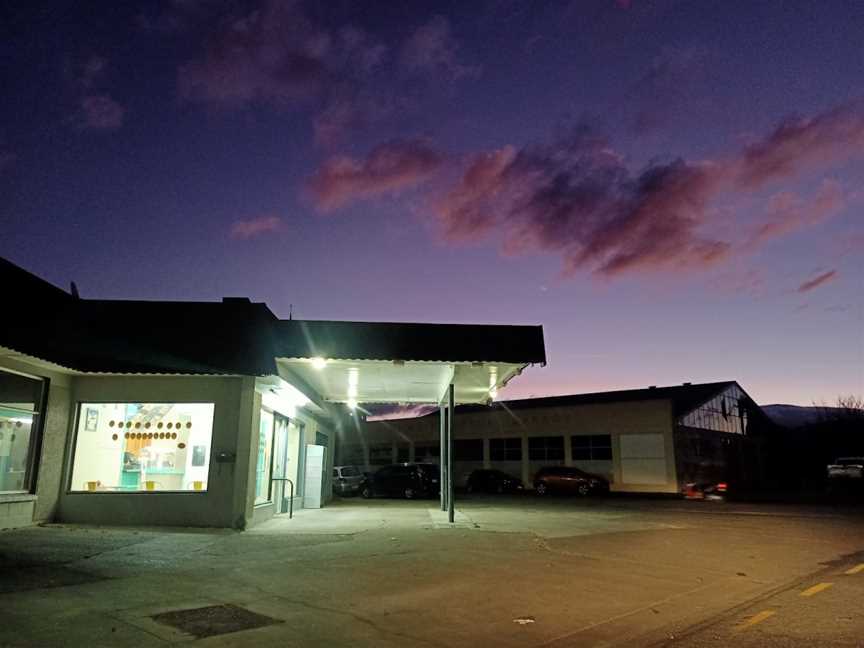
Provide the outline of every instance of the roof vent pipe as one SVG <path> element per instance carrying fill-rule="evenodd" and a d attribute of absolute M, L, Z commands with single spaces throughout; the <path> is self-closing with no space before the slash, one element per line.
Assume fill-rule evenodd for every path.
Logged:
<path fill-rule="evenodd" d="M 684 381 L 683 386 L 691 386 L 692 384 L 692 382 L 685 382 Z"/>
<path fill-rule="evenodd" d="M 652 390 L 657 388 L 657 386 L 656 385 L 652 385 L 648 387 L 648 389 L 652 389 Z"/>

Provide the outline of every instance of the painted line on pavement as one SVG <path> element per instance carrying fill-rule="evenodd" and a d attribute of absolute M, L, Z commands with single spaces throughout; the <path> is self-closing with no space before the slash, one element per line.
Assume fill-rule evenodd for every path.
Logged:
<path fill-rule="evenodd" d="M 851 568 L 844 572 L 847 575 L 853 575 L 862 572 L 864 572 L 864 563 L 861 563 L 856 566 Z"/>
<path fill-rule="evenodd" d="M 776 611 L 772 610 L 764 610 L 754 615 L 737 626 L 736 627 L 736 631 L 741 631 L 761 623 L 776 614 Z"/>
<path fill-rule="evenodd" d="M 801 592 L 799 596 L 805 597 L 809 597 L 821 592 L 833 586 L 833 583 L 819 583 Z"/>

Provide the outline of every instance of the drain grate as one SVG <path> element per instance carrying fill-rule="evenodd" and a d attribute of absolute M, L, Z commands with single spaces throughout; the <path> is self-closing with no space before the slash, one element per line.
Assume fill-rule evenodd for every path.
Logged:
<path fill-rule="evenodd" d="M 188 634 L 201 638 L 237 632 L 271 625 L 282 622 L 276 619 L 255 613 L 240 607 L 230 604 L 224 604 L 199 608 L 173 611 L 153 615 L 151 618 L 157 622 L 174 627 Z"/>

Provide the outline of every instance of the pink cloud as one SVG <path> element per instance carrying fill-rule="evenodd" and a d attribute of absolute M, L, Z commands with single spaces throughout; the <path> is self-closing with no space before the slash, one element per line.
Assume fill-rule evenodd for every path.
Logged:
<path fill-rule="evenodd" d="M 864 118 L 849 106 L 803 120 L 787 121 L 767 137 L 741 151 L 716 160 L 655 162 L 635 174 L 604 138 L 585 126 L 549 144 L 504 148 L 467 157 L 461 179 L 433 203 L 433 209 L 446 240 L 456 242 L 475 241 L 490 237 L 500 238 L 505 255 L 537 251 L 560 255 L 565 276 L 586 269 L 601 277 L 656 270 L 700 270 L 724 261 L 731 255 L 734 242 L 705 233 L 718 228 L 722 212 L 715 203 L 738 192 L 755 189 L 769 180 L 780 180 L 864 154 Z M 769 221 L 749 237 L 749 250 L 775 236 L 825 221 L 846 205 L 840 184 L 826 179 L 810 204 L 791 194 L 777 194 L 769 204 Z"/>
<path fill-rule="evenodd" d="M 260 236 L 265 234 L 278 232 L 283 229 L 284 223 L 280 217 L 273 215 L 266 215 L 244 220 L 239 220 L 232 224 L 230 232 L 231 238 L 244 240 Z"/>
<path fill-rule="evenodd" d="M 460 44 L 453 35 L 449 20 L 444 16 L 436 15 L 427 23 L 418 28 L 406 41 L 402 48 L 401 61 L 403 67 L 410 71 L 418 72 L 441 71 L 455 79 L 480 76 L 481 67 L 476 65 L 467 65 L 459 62 L 459 54 Z"/>
<path fill-rule="evenodd" d="M 392 140 L 373 149 L 365 159 L 356 159 L 346 155 L 335 156 L 327 161 L 308 181 L 308 190 L 317 208 L 323 212 L 332 211 L 357 201 L 371 198 L 387 193 L 397 192 L 415 185 L 429 178 L 442 165 L 443 157 L 424 140 L 415 139 L 411 140 Z"/>
<path fill-rule="evenodd" d="M 800 284 L 797 289 L 797 293 L 805 293 L 834 280 L 837 278 L 838 274 L 837 270 L 830 270 L 817 275 L 814 277 Z"/>
<path fill-rule="evenodd" d="M 738 160 L 738 181 L 743 188 L 755 188 L 771 181 L 786 178 L 806 170 L 833 165 L 864 154 L 864 112 L 858 103 L 845 105 L 809 118 L 788 119 L 779 125 L 769 136 L 745 149 Z"/>
<path fill-rule="evenodd" d="M 87 95 L 81 99 L 82 127 L 97 130 L 114 130 L 122 126 L 126 112 L 125 108 L 107 94 Z"/>
<path fill-rule="evenodd" d="M 565 275 L 588 266 L 597 274 L 611 276 L 641 268 L 707 266 L 722 259 L 729 251 L 728 243 L 701 237 L 696 231 L 705 217 L 707 205 L 726 176 L 723 169 L 710 164 L 689 164 L 680 160 L 654 165 L 634 177 L 604 139 L 584 128 L 555 143 L 516 150 L 510 147 L 472 158 L 460 182 L 436 203 L 435 211 L 449 241 L 476 240 L 492 234 L 503 234 L 503 250 L 510 255 L 534 249 L 561 255 Z"/>
<path fill-rule="evenodd" d="M 786 191 L 775 194 L 769 199 L 767 211 L 769 220 L 757 228 L 747 245 L 751 247 L 758 246 L 770 239 L 780 237 L 824 222 L 844 209 L 846 205 L 846 197 L 840 184 L 834 180 L 826 179 L 821 184 L 816 196 L 809 202 L 805 202 L 797 193 Z"/>

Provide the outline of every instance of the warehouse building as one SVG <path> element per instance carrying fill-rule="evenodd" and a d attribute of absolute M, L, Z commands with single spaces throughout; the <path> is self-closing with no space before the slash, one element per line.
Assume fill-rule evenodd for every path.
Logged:
<path fill-rule="evenodd" d="M 410 402 L 438 405 L 483 404 L 531 363 L 545 364 L 542 327 L 279 320 L 266 305 L 229 297 L 219 302 L 130 301 L 82 299 L 73 288 L 69 293 L 0 258 L 0 278 L 6 307 L 0 316 L 0 529 L 48 521 L 113 524 L 247 527 L 297 507 L 320 508 L 331 497 L 330 475 L 339 435 L 356 420 L 350 412 L 364 403 Z"/>
<path fill-rule="evenodd" d="M 768 419 L 736 381 L 719 382 L 571 395 L 496 402 L 491 408 L 458 407 L 453 456 L 455 481 L 462 484 L 473 469 L 495 468 L 520 478 L 530 488 L 534 474 L 542 467 L 556 465 L 573 466 L 607 478 L 614 492 L 679 493 L 686 483 L 702 481 L 733 481 L 742 486 L 751 485 L 759 476 L 760 431 Z M 377 466 L 402 461 L 437 462 L 439 454 L 437 411 L 414 418 L 366 421 L 358 434 L 339 445 L 338 464 L 365 466 L 365 470 L 375 470 Z"/>

